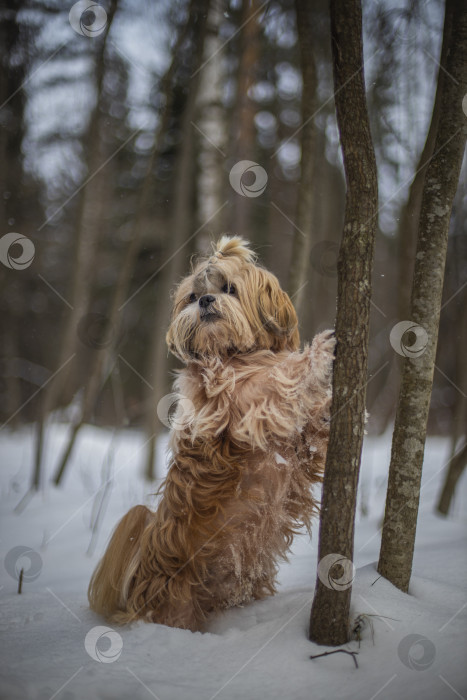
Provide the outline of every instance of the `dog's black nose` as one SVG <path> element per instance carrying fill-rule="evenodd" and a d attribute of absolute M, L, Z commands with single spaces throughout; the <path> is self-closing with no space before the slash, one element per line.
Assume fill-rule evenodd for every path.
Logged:
<path fill-rule="evenodd" d="M 205 308 L 206 308 L 212 303 L 215 301 L 215 297 L 212 295 L 207 294 L 209 295 L 204 295 L 200 297 L 199 302 L 200 307 Z"/>

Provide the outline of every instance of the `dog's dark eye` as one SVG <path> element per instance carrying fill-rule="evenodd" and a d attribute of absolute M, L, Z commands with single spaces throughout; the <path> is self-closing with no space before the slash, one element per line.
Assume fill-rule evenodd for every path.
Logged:
<path fill-rule="evenodd" d="M 236 293 L 236 289 L 234 285 L 227 283 L 223 285 L 222 290 L 223 293 L 234 294 Z"/>
<path fill-rule="evenodd" d="M 189 297 L 189 302 L 190 304 L 195 302 L 197 299 L 196 294 L 192 293 L 191 293 Z"/>

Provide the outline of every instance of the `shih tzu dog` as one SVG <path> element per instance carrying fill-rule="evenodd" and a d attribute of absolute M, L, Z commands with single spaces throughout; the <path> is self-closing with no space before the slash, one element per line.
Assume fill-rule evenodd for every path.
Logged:
<path fill-rule="evenodd" d="M 330 330 L 319 334 L 300 352 L 297 317 L 293 305 L 274 275 L 256 264 L 254 254 L 242 238 L 222 236 L 211 256 L 197 264 L 176 289 L 172 319 L 166 338 L 169 348 L 186 366 L 179 373 L 174 386 L 179 397 L 171 438 L 171 461 L 155 513 L 144 506 L 136 506 L 120 521 L 89 585 L 90 608 L 117 624 L 139 619 L 192 630 L 201 630 L 211 613 L 274 594 L 279 560 L 285 559 L 294 535 L 304 526 L 309 529 L 317 507 L 311 486 L 321 480 L 328 438 L 334 336 Z"/>

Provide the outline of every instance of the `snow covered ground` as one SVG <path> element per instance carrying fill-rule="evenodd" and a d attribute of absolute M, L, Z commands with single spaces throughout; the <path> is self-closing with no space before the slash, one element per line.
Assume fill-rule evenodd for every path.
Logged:
<path fill-rule="evenodd" d="M 13 512 L 29 484 L 33 445 L 31 428 L 0 435 L 0 502 L 2 515 L 1 556 L 1 589 L 2 671 L 0 697 L 6 699 L 69 700 L 74 699 L 191 700 L 330 699 L 381 700 L 396 699 L 453 700 L 467 697 L 466 647 L 467 587 L 466 519 L 467 481 L 464 475 L 448 520 L 435 515 L 433 509 L 448 458 L 448 441 L 432 438 L 427 443 L 413 575 L 408 596 L 400 592 L 376 573 L 391 438 L 366 438 L 361 475 L 354 562 L 357 568 L 352 595 L 352 616 L 365 615 L 361 643 L 351 642 L 345 648 L 358 652 L 358 669 L 349 655 L 339 653 L 310 661 L 310 656 L 327 650 L 307 641 L 307 629 L 316 573 L 317 523 L 312 542 L 304 535 L 296 539 L 290 561 L 280 568 L 280 591 L 275 597 L 232 610 L 213 620 L 205 634 L 140 623 L 113 631 L 87 608 L 86 590 L 89 577 L 116 521 L 135 503 L 151 503 L 147 486 L 140 477 L 143 437 L 135 431 L 113 437 L 112 432 L 90 427 L 84 429 L 62 488 L 44 487 L 19 515 Z M 66 435 L 66 426 L 56 424 L 48 435 L 46 464 L 49 479 Z M 17 595 L 16 569 L 24 567 L 23 595 Z M 93 538 L 90 524 L 99 511 L 102 520 Z M 110 474 L 114 475 L 110 489 L 100 488 Z M 160 462 L 164 461 L 165 443 L 159 445 Z"/>

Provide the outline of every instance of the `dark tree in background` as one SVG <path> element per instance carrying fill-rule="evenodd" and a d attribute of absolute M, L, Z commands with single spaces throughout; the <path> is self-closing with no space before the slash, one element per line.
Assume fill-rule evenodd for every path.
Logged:
<path fill-rule="evenodd" d="M 462 447 L 451 456 L 449 463 L 449 469 L 442 490 L 437 507 L 438 511 L 443 515 L 448 515 L 452 499 L 458 482 L 467 465 L 467 442 L 465 442 Z"/>
<path fill-rule="evenodd" d="M 260 52 L 260 33 L 261 29 L 258 20 L 258 16 L 262 3 L 258 0 L 251 0 L 243 3 L 240 19 L 239 46 L 239 56 L 236 97 L 231 126 L 232 138 L 232 150 L 233 162 L 245 160 L 254 161 L 256 156 L 256 138 L 254 120 L 256 108 L 249 92 L 258 78 L 258 68 Z M 230 229 L 234 232 L 243 234 L 250 239 L 254 234 L 252 216 L 252 200 L 247 197 L 238 196 L 233 201 L 232 213 L 229 223 Z"/>
<path fill-rule="evenodd" d="M 9 0 L 2 5 L 0 26 L 0 237 L 9 232 L 17 232 L 31 237 L 41 215 L 38 184 L 25 167 L 26 154 L 23 147 L 26 129 L 27 96 L 23 88 L 32 64 L 29 48 L 37 36 L 34 28 L 20 23 L 18 2 Z M 25 382 L 32 394 L 47 378 L 38 355 L 27 357 L 28 341 L 23 331 L 30 326 L 33 313 L 29 304 L 34 288 L 34 272 L 29 268 L 21 271 L 20 277 L 15 270 L 0 265 L 0 377 L 0 404 L 4 419 L 10 427 L 18 427 L 26 419 L 21 409 L 26 398 L 23 392 Z"/>
<path fill-rule="evenodd" d="M 325 470 L 321 511 L 318 556 L 319 563 L 334 554 L 351 562 L 353 558 L 354 523 L 359 471 L 364 430 L 372 266 L 377 217 L 378 194 L 376 165 L 366 105 L 363 54 L 361 4 L 359 0 L 349 0 L 345 3 L 333 0 L 331 4 L 331 35 L 334 71 L 335 103 L 343 154 L 347 185 L 345 219 L 338 264 L 338 291 L 336 325 L 336 356 L 334 366 L 330 437 Z M 338 645 L 348 641 L 351 586 L 337 591 L 318 577 L 310 621 L 310 639 L 321 644 Z M 332 571 L 332 563 L 328 574 L 331 580 L 342 578 L 342 572 Z M 345 579 L 349 572 L 342 566 Z"/>
<path fill-rule="evenodd" d="M 180 140 L 176 155 L 176 170 L 177 174 L 174 191 L 173 212 L 168 233 L 166 249 L 166 259 L 159 272 L 161 293 L 164 299 L 169 299 L 174 281 L 181 278 L 186 268 L 186 244 L 196 231 L 190 214 L 194 192 L 195 164 L 193 119 L 195 118 L 197 94 L 200 78 L 198 70 L 201 64 L 209 11 L 210 0 L 192 0 L 190 4 L 190 12 L 187 22 L 191 34 L 189 47 L 183 68 L 190 77 L 190 90 L 185 92 L 186 100 L 180 125 Z M 158 308 L 152 331 L 148 373 L 152 380 L 155 390 L 148 396 L 146 404 L 146 429 L 149 448 L 147 452 L 145 472 L 148 479 L 155 478 L 154 463 L 156 437 L 160 433 L 161 425 L 154 407 L 163 397 L 168 389 L 167 374 L 167 364 L 163 361 L 167 353 L 165 334 L 170 318 L 170 303 L 161 303 Z"/>
<path fill-rule="evenodd" d="M 312 34 L 313 16 L 309 4 L 306 0 L 296 0 L 297 26 L 300 54 L 300 61 L 303 83 L 301 113 L 302 122 L 301 137 L 300 183 L 297 198 L 297 206 L 296 227 L 294 233 L 289 281 L 289 293 L 299 316 L 306 296 L 309 272 L 309 259 L 313 241 L 316 237 L 316 232 L 312 230 L 313 224 L 313 191 L 315 183 L 316 167 L 316 129 L 314 121 L 314 117 L 317 107 L 317 80 L 314 53 L 315 48 L 311 39 Z"/>

